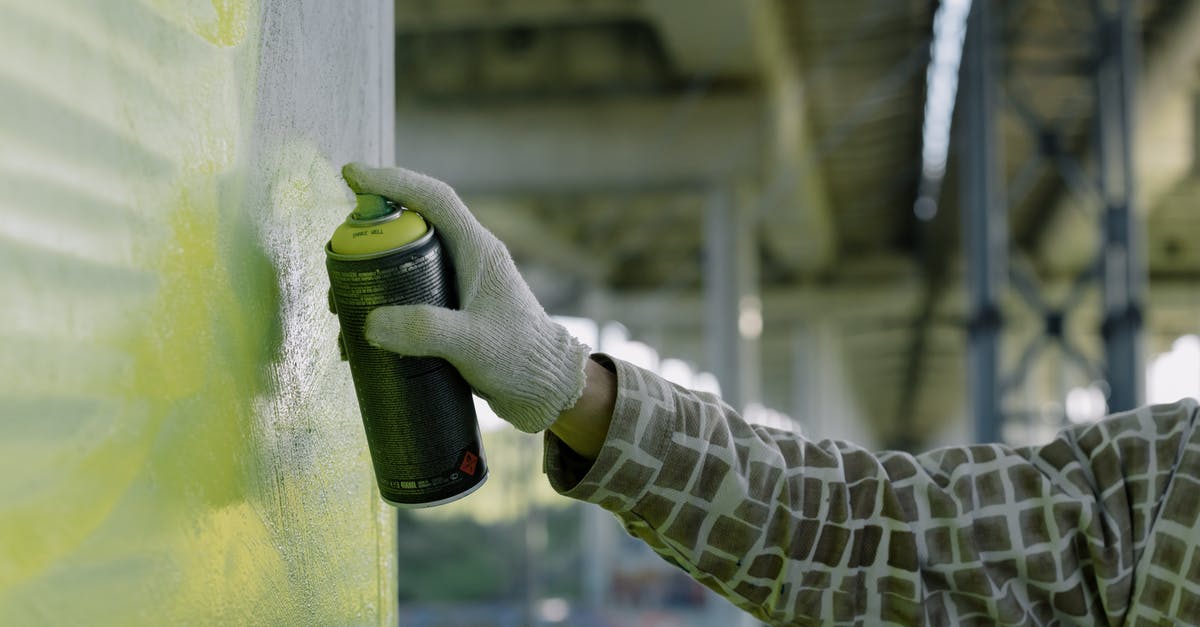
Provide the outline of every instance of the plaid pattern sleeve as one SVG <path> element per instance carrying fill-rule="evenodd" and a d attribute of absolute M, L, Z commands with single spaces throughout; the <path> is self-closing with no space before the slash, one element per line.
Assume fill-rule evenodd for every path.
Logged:
<path fill-rule="evenodd" d="M 611 359 L 618 378 L 618 399 L 607 441 L 593 465 L 579 459 L 551 435 L 547 435 L 546 470 L 556 491 L 605 507 L 663 557 L 758 618 L 774 625 L 842 624 L 945 625 L 1170 625 L 1200 623 L 1200 438 L 1195 428 L 1200 408 L 1191 400 L 1114 415 L 1096 424 L 1066 429 L 1047 445 L 1016 449 L 994 444 L 947 448 L 916 456 L 898 452 L 872 453 L 846 442 L 811 442 L 796 434 L 748 424 L 716 397 L 681 388 L 632 365 Z"/>

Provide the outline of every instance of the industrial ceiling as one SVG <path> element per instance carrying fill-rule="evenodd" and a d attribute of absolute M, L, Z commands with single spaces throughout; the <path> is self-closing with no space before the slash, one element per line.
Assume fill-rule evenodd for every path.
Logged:
<path fill-rule="evenodd" d="M 874 445 L 917 448 L 961 438 L 966 417 L 964 269 L 959 233 L 960 193 L 953 153 L 935 218 L 923 222 L 912 211 L 921 183 L 922 129 L 936 2 L 921 0 L 771 1 L 607 0 L 397 0 L 397 162 L 448 180 L 509 248 L 550 312 L 617 320 L 660 351 L 717 372 L 710 334 L 712 275 L 714 195 L 731 200 L 736 228 L 747 227 L 751 289 L 762 304 L 763 329 L 746 367 L 758 381 L 741 395 L 793 415 L 817 435 L 842 434 L 827 418 L 830 403 L 852 403 Z M 1004 100 L 998 151 L 1009 191 L 1012 262 L 1050 304 L 1061 302 L 1094 255 L 1099 222 L 1070 176 L 1091 173 L 1092 99 L 1084 73 L 1094 41 L 1083 0 L 1001 3 L 998 33 Z M 1200 2 L 1138 2 L 1142 49 L 1134 153 L 1149 270 L 1148 349 L 1161 350 L 1170 339 L 1200 327 L 1200 218 L 1193 156 L 1196 72 L 1200 58 Z M 1089 382 L 1087 372 L 1058 376 L 1071 362 L 1046 350 L 1012 401 L 1028 420 L 1060 420 L 1064 388 Z M 1097 290 L 1084 286 L 1067 332 L 1085 354 L 1099 356 Z M 1003 351 L 1010 369 L 1045 321 L 1014 296 L 1005 313 L 1011 332 Z M 843 380 L 844 395 L 817 388 Z M 838 372 L 832 379 L 813 376 L 824 365 Z"/>

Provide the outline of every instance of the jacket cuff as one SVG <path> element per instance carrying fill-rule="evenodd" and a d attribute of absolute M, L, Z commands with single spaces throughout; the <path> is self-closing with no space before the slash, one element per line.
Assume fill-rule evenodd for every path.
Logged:
<path fill-rule="evenodd" d="M 667 459 L 675 429 L 674 393 L 671 384 L 650 372 L 604 354 L 595 354 L 591 358 L 616 373 L 617 391 L 612 421 L 604 443 L 595 461 L 591 462 L 580 456 L 547 429 L 544 438 L 544 469 L 553 488 L 564 496 L 597 504 L 613 512 L 629 512 L 645 495 L 660 473 L 663 459 Z"/>

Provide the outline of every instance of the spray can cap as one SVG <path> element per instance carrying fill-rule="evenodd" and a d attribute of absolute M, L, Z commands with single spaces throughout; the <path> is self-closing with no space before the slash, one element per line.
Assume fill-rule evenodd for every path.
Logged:
<path fill-rule="evenodd" d="M 328 246 L 328 252 L 332 255 L 355 256 L 384 254 L 416 241 L 431 233 L 432 229 L 418 213 L 404 210 L 400 205 L 375 194 L 356 194 L 356 208 L 334 232 Z"/>
<path fill-rule="evenodd" d="M 390 213 L 397 211 L 397 207 L 385 198 L 381 196 L 373 194 L 356 194 L 356 207 L 352 215 L 355 219 L 362 220 L 370 220 L 382 217 Z"/>

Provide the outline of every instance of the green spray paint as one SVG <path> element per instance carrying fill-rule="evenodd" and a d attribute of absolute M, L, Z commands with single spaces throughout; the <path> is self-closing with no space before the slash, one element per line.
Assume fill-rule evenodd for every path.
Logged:
<path fill-rule="evenodd" d="M 8 303 L 0 316 L 0 595 L 0 624 L 390 623 L 391 523 L 377 500 L 350 384 L 336 373 L 335 326 L 325 313 L 320 250 L 328 228 L 351 204 L 334 166 L 303 128 L 262 126 L 256 90 L 268 68 L 259 38 L 261 8 L 252 2 L 220 1 L 205 5 L 158 0 L 141 3 L 0 2 L 0 187 L 0 287 Z"/>

